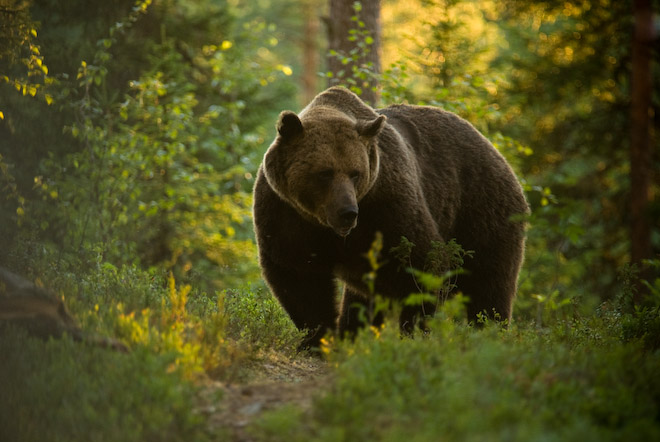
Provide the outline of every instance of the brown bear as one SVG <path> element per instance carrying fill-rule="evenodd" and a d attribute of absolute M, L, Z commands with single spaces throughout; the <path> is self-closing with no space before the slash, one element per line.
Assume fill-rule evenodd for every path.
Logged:
<path fill-rule="evenodd" d="M 333 87 L 320 94 L 297 115 L 289 111 L 282 112 L 277 123 L 277 136 L 265 154 L 254 188 L 254 222 L 261 268 L 267 284 L 298 328 L 309 330 L 305 344 L 313 347 L 327 331 L 338 327 L 341 333 L 354 331 L 361 325 L 358 316 L 360 304 L 365 305 L 370 294 L 363 277 L 371 270 L 366 256 L 377 233 L 381 232 L 385 256 L 375 278 L 375 292 L 387 298 L 401 300 L 420 290 L 413 275 L 400 267 L 400 261 L 386 254 L 405 237 L 414 244 L 410 258 L 411 267 L 422 269 L 432 241 L 456 240 L 464 249 L 473 251 L 473 257 L 465 262 L 465 273 L 458 276 L 457 289 L 469 297 L 468 313 L 471 320 L 481 312 L 509 320 L 524 250 L 524 222 L 521 216 L 529 211 L 520 183 L 504 158 L 471 124 L 452 113 L 426 106 L 395 105 L 375 110 L 346 88 Z M 422 307 L 404 307 L 400 319 L 402 326 L 412 324 Z M 338 307 L 336 302 L 337 281 L 343 282 L 343 299 Z"/>

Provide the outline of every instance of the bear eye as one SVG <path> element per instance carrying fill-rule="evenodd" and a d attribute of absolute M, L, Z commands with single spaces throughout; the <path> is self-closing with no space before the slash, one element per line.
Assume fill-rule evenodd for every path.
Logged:
<path fill-rule="evenodd" d="M 331 169 L 324 169 L 320 171 L 319 171 L 315 174 L 316 178 L 320 181 L 325 182 L 331 181 L 334 175 L 334 171 Z"/>

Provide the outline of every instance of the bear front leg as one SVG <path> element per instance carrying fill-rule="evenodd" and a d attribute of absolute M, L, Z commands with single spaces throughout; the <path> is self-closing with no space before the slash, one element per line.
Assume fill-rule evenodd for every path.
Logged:
<path fill-rule="evenodd" d="M 321 338 L 330 330 L 334 331 L 336 326 L 337 314 L 335 299 L 335 286 L 334 279 L 331 273 L 307 272 L 296 271 L 276 264 L 266 257 L 262 255 L 261 262 L 264 277 L 271 290 L 298 329 L 308 331 L 302 343 L 300 348 L 310 348 L 319 346 Z"/>

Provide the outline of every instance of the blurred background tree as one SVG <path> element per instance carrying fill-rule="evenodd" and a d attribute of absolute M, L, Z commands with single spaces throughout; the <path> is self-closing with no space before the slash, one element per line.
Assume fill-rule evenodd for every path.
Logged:
<path fill-rule="evenodd" d="M 631 262 L 638 265 L 652 257 L 650 203 L 651 188 L 650 183 L 653 171 L 652 165 L 653 159 L 653 134 L 651 129 L 653 112 L 652 103 L 653 84 L 652 69 L 652 47 L 656 33 L 654 27 L 652 5 L 650 0 L 634 0 L 633 5 L 634 27 L 633 31 L 631 63 L 631 134 L 630 157 L 630 174 L 631 196 L 630 200 L 631 216 Z M 643 291 L 638 290 L 638 299 Z"/>
<path fill-rule="evenodd" d="M 377 76 L 381 72 L 380 49 L 381 45 L 380 0 L 363 0 L 359 2 L 352 0 L 329 0 L 329 13 L 325 20 L 328 38 L 328 54 L 327 58 L 328 82 L 329 86 L 340 84 L 349 86 L 368 103 L 375 106 L 378 102 L 378 81 Z"/>

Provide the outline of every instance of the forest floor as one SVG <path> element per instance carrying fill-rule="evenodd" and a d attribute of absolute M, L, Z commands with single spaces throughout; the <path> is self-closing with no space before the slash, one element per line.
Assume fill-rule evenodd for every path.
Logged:
<path fill-rule="evenodd" d="M 305 413 L 311 410 L 313 401 L 329 384 L 330 371 L 326 362 L 317 357 L 301 356 L 295 359 L 281 358 L 272 355 L 266 358 L 254 361 L 242 372 L 240 380 L 229 382 L 210 381 L 201 394 L 201 412 L 207 416 L 211 433 L 226 432 L 232 442 L 248 442 L 256 439 L 250 432 L 251 424 L 256 423 L 264 413 L 291 405 Z"/>

